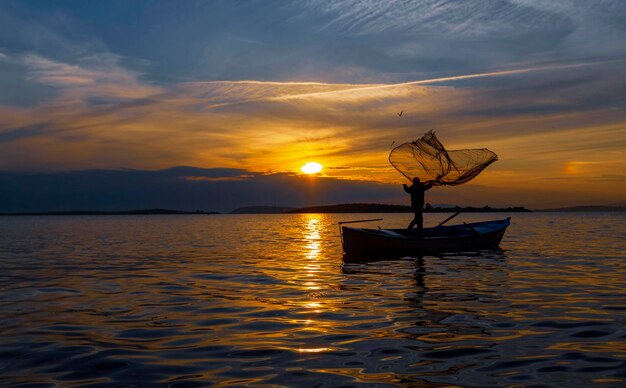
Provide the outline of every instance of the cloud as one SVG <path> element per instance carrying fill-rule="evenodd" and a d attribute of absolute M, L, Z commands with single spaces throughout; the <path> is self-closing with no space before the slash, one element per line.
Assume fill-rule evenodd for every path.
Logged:
<path fill-rule="evenodd" d="M 64 93 L 63 97 L 70 95 L 80 98 L 98 98 L 133 99 L 144 98 L 162 92 L 161 88 L 147 84 L 139 80 L 139 74 L 119 66 L 119 58 L 113 54 L 101 53 L 103 54 L 92 55 L 81 59 L 82 64 L 70 64 L 56 61 L 33 54 L 27 54 L 20 58 L 22 63 L 27 67 L 31 80 L 36 82 L 58 87 Z"/>
<path fill-rule="evenodd" d="M 142 79 L 141 74 L 123 68 L 118 57 L 104 54 L 78 60 L 79 65 L 59 62 L 33 55 L 21 57 L 33 80 L 54 85 L 59 92 L 56 98 L 31 108 L 0 108 L 0 148 L 7 157 L 0 161 L 0 167 L 6 169 L 29 169 L 108 168 L 122 166 L 138 168 L 163 168 L 179 164 L 213 167 L 224 166 L 264 171 L 297 171 L 305 160 L 315 160 L 325 165 L 350 166 L 349 170 L 327 170 L 328 175 L 348 179 L 366 179 L 391 182 L 400 179 L 386 162 L 391 143 L 412 140 L 431 128 L 438 129 L 442 138 L 450 148 L 490 148 L 501 155 L 501 165 L 512 159 L 520 164 L 531 152 L 535 161 L 543 161 L 548 153 L 565 161 L 568 152 L 604 150 L 611 152 L 621 148 L 623 111 L 613 108 L 624 102 L 624 96 L 618 92 L 624 81 L 612 79 L 620 64 L 616 62 L 559 65 L 446 77 L 447 86 L 427 85 L 441 80 L 420 80 L 395 84 L 339 84 L 303 82 L 222 81 L 192 82 L 156 87 Z M 487 87 L 453 85 L 477 79 L 487 80 L 498 77 L 499 83 Z M 599 101 L 593 100 L 597 83 L 609 92 Z M 532 145 L 527 151 L 519 148 L 522 141 Z M 552 87 L 544 88 L 545 80 L 550 80 Z M 405 112 L 401 118 L 396 115 L 400 110 Z"/>
<path fill-rule="evenodd" d="M 182 176 L 179 178 L 189 181 L 195 181 L 212 182 L 235 181 L 239 181 L 247 179 L 254 177 L 254 175 L 248 174 L 243 174 L 243 175 L 224 177 L 217 177 L 195 176 Z"/>
<path fill-rule="evenodd" d="M 320 10 L 329 15 L 330 19 L 322 28 L 358 34 L 378 34 L 389 31 L 435 31 L 446 34 L 464 34 L 472 36 L 480 36 L 494 33 L 523 34 L 535 28 L 553 29 L 570 27 L 571 21 L 567 14 L 568 9 L 542 9 L 530 2 L 488 2 L 484 1 L 457 3 L 444 1 L 422 1 L 406 2 L 402 1 L 368 2 L 353 0 L 331 2 L 316 2 Z"/>
<path fill-rule="evenodd" d="M 0 174 L 0 212 L 25 212 L 87 210 L 109 211 L 154 208 L 165 208 L 192 211 L 199 210 L 228 212 L 241 206 L 286 206 L 297 207 L 346 203 L 378 203 L 407 204 L 409 200 L 400 185 L 367 181 L 343 180 L 330 177 L 314 177 L 283 173 L 265 174 L 237 169 L 207 169 L 188 167 L 176 167 L 162 170 L 88 170 L 44 173 L 6 172 Z M 608 204 L 624 203 L 623 199 L 592 192 L 593 184 L 619 185 L 618 179 L 622 175 L 609 175 L 593 180 L 578 178 L 568 181 L 559 180 L 558 185 L 572 184 L 578 188 L 564 197 L 562 191 L 539 186 L 519 188 L 507 187 L 492 187 L 479 184 L 468 184 L 452 188 L 438 188 L 430 190 L 426 197 L 427 202 L 434 204 L 456 204 L 464 206 L 526 206 L 532 208 L 575 205 L 583 203 Z"/>
<path fill-rule="evenodd" d="M 402 178 L 386 163 L 391 144 L 412 140 L 432 128 L 450 148 L 491 148 L 501 157 L 476 182 L 494 188 L 544 185 L 549 189 L 558 188 L 549 177 L 559 176 L 568 161 L 624 162 L 625 72 L 626 32 L 623 21 L 626 10 L 621 1 L 578 1 L 546 2 L 535 0 L 483 1 L 456 3 L 447 1 L 383 2 L 346 0 L 279 3 L 190 3 L 183 6 L 152 1 L 140 7 L 106 2 L 85 8 L 58 3 L 47 7 L 30 3 L 7 3 L 0 6 L 0 104 L 0 169 L 26 171 L 131 167 L 139 169 L 161 169 L 174 165 L 235 168 L 256 172 L 297 171 L 306 160 L 348 168 L 324 170 L 329 178 L 399 183 Z M 584 170 L 587 178 L 601 173 L 616 175 L 614 164 L 598 163 Z M 239 176 L 204 177 L 191 174 L 186 182 L 247 180 L 246 171 Z M 616 198 L 615 186 L 608 185 L 591 191 Z M 115 29 L 111 29 L 110 14 L 120 18 Z"/>
<path fill-rule="evenodd" d="M 453 2 L 441 0 L 375 2 L 371 1 L 341 0 L 331 2 L 306 0 L 285 3 L 272 1 L 240 3 L 222 2 L 204 4 L 193 2 L 181 6 L 158 1 L 133 5 L 109 2 L 84 8 L 62 3 L 43 5 L 28 3 L 3 4 L 0 11 L 0 47 L 11 47 L 21 52 L 30 52 L 62 62 L 100 52 L 114 52 L 125 58 L 133 57 L 148 61 L 149 66 L 132 66 L 150 70 L 146 76 L 154 82 L 177 80 L 304 80 L 340 83 L 394 83 L 419 79 L 441 78 L 451 74 L 469 74 L 501 69 L 520 68 L 555 62 L 575 63 L 624 57 L 626 31 L 623 24 L 625 10 L 621 1 L 571 1 L 549 2 L 529 0 Z M 116 29 L 110 28 L 110 15 L 117 15 Z"/>
<path fill-rule="evenodd" d="M 86 70 L 78 66 L 55 62 L 51 60 L 35 55 L 28 55 L 24 57 L 24 62 L 31 70 L 34 79 L 39 82 L 46 83 L 56 86 L 71 86 L 89 84 L 94 83 L 98 73 Z"/>
<path fill-rule="evenodd" d="M 336 100 L 348 100 L 350 95 L 362 98 L 378 98 L 401 97 L 402 88 L 406 86 L 421 85 L 429 85 L 438 83 L 451 82 L 479 78 L 507 76 L 541 71 L 560 70 L 597 65 L 605 63 L 623 62 L 625 61 L 607 61 L 603 62 L 596 62 L 572 64 L 545 66 L 483 73 L 453 76 L 391 84 L 361 85 L 353 85 L 352 87 L 321 91 L 311 91 L 301 94 L 288 94 L 275 97 L 272 99 L 279 100 L 299 99 L 308 98 L 324 98 L 330 95 Z"/>
<path fill-rule="evenodd" d="M 357 182 L 336 180 L 331 178 L 315 178 L 284 174 L 262 174 L 236 169 L 204 169 L 185 167 L 178 167 L 169 169 L 153 171 L 139 170 L 91 170 L 50 173 L 0 173 L 0 185 L 4 188 L 0 192 L 0 212 L 20 212 L 57 211 L 81 209 L 94 210 L 110 210 L 156 208 L 168 208 L 194 211 L 198 209 L 227 212 L 241 206 L 258 205 L 283 206 L 302 206 L 363 200 L 380 201 L 392 197 L 399 191 L 397 187 L 369 182 Z M 199 179 L 186 179 L 191 176 Z"/>
<path fill-rule="evenodd" d="M 0 132 L 0 143 L 6 143 L 15 141 L 24 138 L 28 138 L 40 136 L 47 134 L 47 132 L 44 125 L 32 125 L 28 126 L 14 128 Z"/>

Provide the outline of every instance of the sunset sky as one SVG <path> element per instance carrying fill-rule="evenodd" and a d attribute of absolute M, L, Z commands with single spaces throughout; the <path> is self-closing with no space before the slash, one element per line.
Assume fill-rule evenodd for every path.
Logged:
<path fill-rule="evenodd" d="M 401 1 L 4 1 L 0 7 L 0 211 L 28 211 L 162 207 L 227 211 L 246 205 L 296 206 L 353 202 L 409 203 L 399 185 L 407 181 L 386 161 L 393 144 L 414 140 L 432 128 L 449 149 L 490 148 L 500 159 L 467 185 L 431 189 L 427 202 L 439 204 L 545 207 L 580 205 L 626 205 L 626 4 L 623 0 Z M 299 167 L 312 160 L 325 166 L 320 176 L 303 176 Z"/>

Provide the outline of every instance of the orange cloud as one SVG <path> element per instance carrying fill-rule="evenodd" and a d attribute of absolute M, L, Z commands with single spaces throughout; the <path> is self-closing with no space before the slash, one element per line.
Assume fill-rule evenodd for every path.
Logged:
<path fill-rule="evenodd" d="M 183 176 L 179 178 L 187 181 L 204 182 L 217 182 L 236 181 L 240 181 L 248 179 L 254 177 L 254 175 L 246 174 L 236 176 L 218 177 L 196 176 Z"/>

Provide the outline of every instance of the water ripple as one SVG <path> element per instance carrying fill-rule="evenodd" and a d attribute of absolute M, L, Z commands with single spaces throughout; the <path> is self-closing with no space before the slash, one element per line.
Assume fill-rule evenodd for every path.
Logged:
<path fill-rule="evenodd" d="M 0 218 L 0 374 L 3 386 L 156 385 L 183 387 L 215 385 L 348 386 L 622 386 L 626 378 L 626 248 L 623 231 L 623 214 L 544 214 L 516 214 L 499 250 L 434 257 L 405 257 L 377 261 L 343 262 L 336 222 L 351 216 L 343 215 L 44 217 Z M 384 225 L 397 227 L 406 224 L 406 215 L 384 215 Z M 489 218 L 487 214 L 472 214 L 463 221 Z M 426 222 L 435 225 L 441 216 L 428 214 Z"/>

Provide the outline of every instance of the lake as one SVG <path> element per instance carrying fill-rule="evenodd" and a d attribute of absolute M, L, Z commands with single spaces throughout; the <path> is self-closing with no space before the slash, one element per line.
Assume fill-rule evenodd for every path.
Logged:
<path fill-rule="evenodd" d="M 383 217 L 371 226 L 403 227 L 412 219 L 410 214 L 352 214 L 0 217 L 0 378 L 2 386 L 53 386 L 166 385 L 177 387 L 220 385 L 311 386 L 552 386 L 556 387 L 625 386 L 626 374 L 626 214 L 592 213 L 461 214 L 456 220 L 465 222 L 512 217 L 512 222 L 498 250 L 441 256 L 407 257 L 384 261 L 343 263 L 337 221 Z M 425 214 L 425 226 L 435 225 L 450 214 Z"/>

